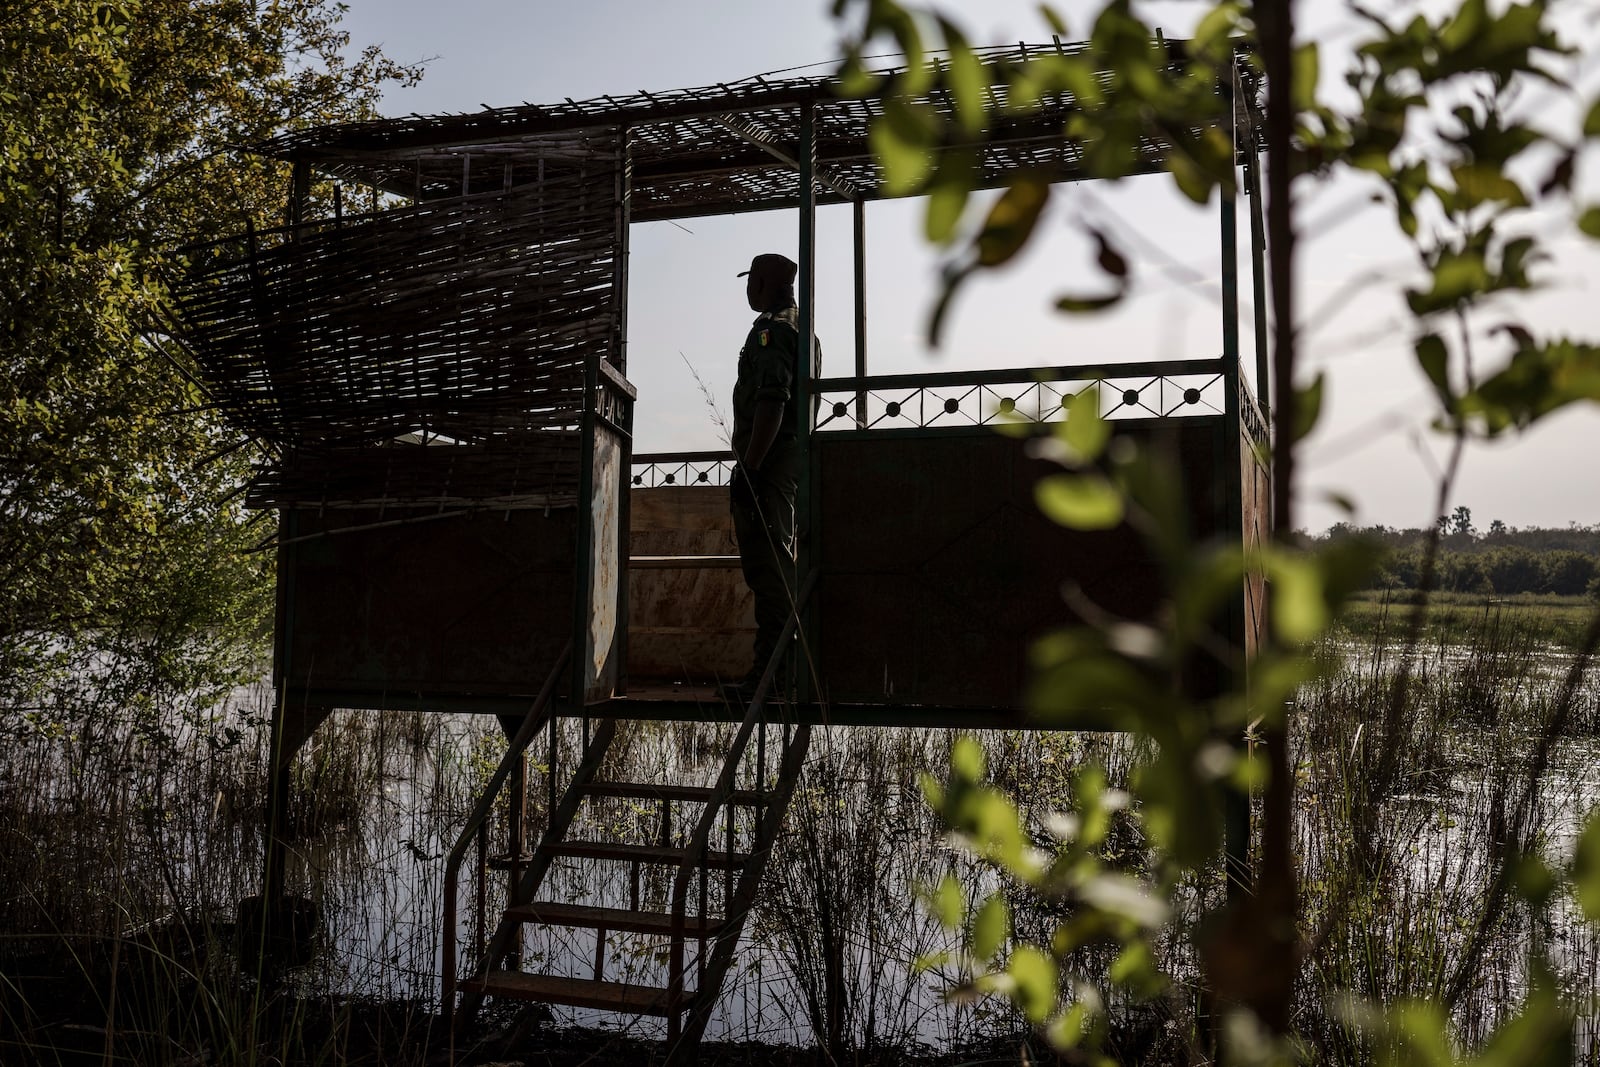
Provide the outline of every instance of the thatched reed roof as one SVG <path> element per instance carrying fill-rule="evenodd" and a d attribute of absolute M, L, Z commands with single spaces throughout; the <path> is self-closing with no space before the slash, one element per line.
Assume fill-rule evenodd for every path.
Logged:
<path fill-rule="evenodd" d="M 618 129 L 627 131 L 632 177 L 631 217 L 634 221 L 733 213 L 795 206 L 798 197 L 793 152 L 800 139 L 802 107 L 814 106 L 820 203 L 883 197 L 881 175 L 867 141 L 871 123 L 884 112 L 880 100 L 844 98 L 835 76 L 780 77 L 759 75 L 733 82 L 658 93 L 642 92 L 548 105 L 525 104 L 466 114 L 404 117 L 317 128 L 281 137 L 262 146 L 264 152 L 357 184 L 421 200 L 511 188 L 530 183 L 581 154 L 585 134 Z M 1083 146 L 1063 135 L 1075 105 L 1069 93 L 1048 97 L 1038 109 L 992 124 L 976 145 L 982 152 L 977 187 L 998 187 L 1019 169 L 1031 168 L 1058 182 L 1080 179 Z M 1055 43 L 983 51 L 980 58 L 997 72 L 1023 59 L 1047 54 L 1078 55 L 1085 46 Z M 1169 144 L 1154 131 L 1138 147 L 1137 173 L 1161 170 Z M 1183 42 L 1164 42 L 1169 70 L 1177 74 L 1188 63 Z M 935 88 L 920 101 L 945 114 L 954 108 L 949 93 Z M 992 102 L 1003 107 L 1006 97 L 1005 78 L 995 76 Z"/>

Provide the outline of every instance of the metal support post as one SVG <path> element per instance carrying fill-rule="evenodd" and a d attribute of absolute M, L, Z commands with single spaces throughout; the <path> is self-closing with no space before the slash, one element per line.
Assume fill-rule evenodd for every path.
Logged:
<path fill-rule="evenodd" d="M 795 597 L 807 585 L 819 544 L 814 471 L 812 467 L 811 433 L 814 424 L 813 367 L 815 311 L 815 107 L 810 101 L 801 107 L 799 159 L 799 250 L 798 297 L 800 351 L 796 378 L 797 438 L 801 456 L 797 503 L 796 540 L 797 556 Z M 812 613 L 807 608 L 798 628 L 799 661 L 795 674 L 798 701 L 805 702 L 811 698 L 811 673 L 810 650 L 816 648 Z"/>
<path fill-rule="evenodd" d="M 1216 483 L 1221 511 L 1219 533 L 1236 543 L 1243 544 L 1242 455 L 1242 409 L 1240 391 L 1237 192 L 1238 182 L 1238 134 L 1236 116 L 1234 74 L 1231 69 L 1220 88 L 1230 137 L 1230 181 L 1222 187 L 1220 218 L 1225 414 Z M 1224 863 L 1229 897 L 1249 886 L 1250 816 L 1248 797 L 1231 790 L 1226 796 L 1224 815 Z M 1243 585 L 1229 604 L 1224 623 L 1227 627 L 1225 679 L 1232 670 L 1231 685 L 1244 684 L 1244 630 L 1246 617 Z"/>
<path fill-rule="evenodd" d="M 1261 155 L 1252 132 L 1246 166 L 1247 191 L 1250 213 L 1252 296 L 1254 308 L 1255 364 L 1255 393 L 1265 424 L 1271 426 L 1269 340 L 1265 275 L 1265 233 L 1262 188 L 1260 175 Z"/>
<path fill-rule="evenodd" d="M 859 382 L 867 376 L 866 286 L 865 279 L 865 233 L 864 202 L 858 198 L 852 203 L 853 226 L 853 270 L 854 292 L 855 360 L 855 375 Z M 865 429 L 867 422 L 865 388 L 858 388 L 855 397 L 855 418 L 857 427 Z"/>
<path fill-rule="evenodd" d="M 618 506 L 617 557 L 621 565 L 617 586 L 616 634 L 612 654 L 616 658 L 614 691 L 618 695 L 626 694 L 630 619 L 629 583 L 626 562 L 631 557 L 631 509 L 630 474 L 632 469 L 634 404 L 630 401 L 622 401 L 619 422 L 621 455 L 618 462 L 618 479 L 614 489 L 619 495 Z M 617 207 L 617 238 L 615 288 L 618 303 L 616 333 L 615 365 L 625 378 L 627 371 L 629 265 L 631 222 L 631 131 L 625 127 L 619 134 L 619 159 L 616 185 Z"/>

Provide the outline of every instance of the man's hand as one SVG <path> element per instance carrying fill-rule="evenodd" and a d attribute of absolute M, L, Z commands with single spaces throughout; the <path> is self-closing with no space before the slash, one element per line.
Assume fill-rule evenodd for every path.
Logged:
<path fill-rule="evenodd" d="M 742 463 L 734 467 L 730 483 L 730 496 L 733 504 L 746 510 L 753 514 L 760 512 L 759 500 L 762 483 L 762 476 L 759 471 L 747 469 Z"/>

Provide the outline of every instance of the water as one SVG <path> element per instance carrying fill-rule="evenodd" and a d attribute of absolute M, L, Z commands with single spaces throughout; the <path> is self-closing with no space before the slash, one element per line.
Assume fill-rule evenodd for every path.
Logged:
<path fill-rule="evenodd" d="M 970 886 L 993 887 L 994 878 L 946 842 L 917 785 L 921 772 L 943 773 L 951 735 L 932 730 L 835 728 L 818 731 L 800 790 L 707 1037 L 810 1045 L 829 1003 L 841 1004 L 843 1031 L 858 1043 L 947 1048 L 1022 1029 L 1014 1012 L 997 1000 L 950 1001 L 945 994 L 963 977 L 949 966 L 918 973 L 917 961 L 958 945 L 917 901 L 918 887 L 952 871 Z M 162 739 L 17 728 L 0 771 L 9 831 L 31 845 L 5 850 L 7 884 L 28 890 L 4 894 L 8 930 L 41 929 L 69 914 L 86 929 L 121 930 L 181 909 L 228 919 L 237 900 L 259 890 L 268 691 L 244 689 L 218 715 L 173 721 Z M 1355 974 L 1352 960 L 1436 941 L 1438 972 L 1466 965 L 1479 985 L 1456 1016 L 1466 1035 L 1482 1034 L 1522 992 L 1528 945 L 1541 944 L 1569 989 L 1588 995 L 1600 974 L 1595 934 L 1564 896 L 1538 915 L 1514 908 L 1474 959 L 1467 925 L 1490 873 L 1489 830 L 1496 776 L 1525 758 L 1539 709 L 1547 707 L 1572 660 L 1550 648 L 1437 646 L 1412 662 L 1417 689 L 1406 718 L 1405 776 L 1382 801 L 1382 844 L 1393 870 L 1369 927 L 1345 933 L 1324 979 L 1398 994 L 1428 988 L 1428 973 Z M 327 935 L 323 952 L 291 978 L 305 994 L 438 1003 L 443 859 L 504 747 L 492 718 L 335 712 L 300 757 L 288 888 L 320 902 Z M 1344 666 L 1302 702 L 1298 842 L 1310 899 L 1343 860 L 1343 804 L 1372 768 L 1383 710 L 1381 681 L 1393 677 L 1395 659 L 1352 644 L 1331 651 Z M 1088 758 L 1113 763 L 1113 783 L 1125 783 L 1139 752 L 1127 739 L 1100 735 L 984 734 L 995 775 L 1037 814 L 1065 804 L 1072 773 Z M 1578 721 L 1557 746 L 1538 797 L 1538 850 L 1553 863 L 1565 862 L 1584 818 L 1600 801 L 1593 680 L 1580 693 Z M 616 780 L 710 783 L 730 725 L 656 722 L 624 727 L 603 776 Z M 574 863 L 553 870 L 544 896 L 626 907 L 632 891 L 626 873 Z M 594 934 L 527 931 L 522 953 L 557 972 L 589 975 Z M 631 934 L 607 938 L 608 977 L 662 981 L 662 945 Z M 615 837 L 654 825 L 654 809 L 612 800 L 586 808 L 577 835 Z M 662 1023 L 557 1008 L 556 1021 L 660 1035 Z M 1017 895 L 1017 929 L 1047 933 L 1057 917 L 1046 904 Z M 1162 951 L 1170 973 L 1192 980 L 1192 953 L 1181 930 Z M 530 837 L 541 828 L 548 779 L 537 765 L 530 774 Z M 470 947 L 478 935 L 470 881 L 463 879 L 459 943 Z M 660 871 L 640 882 L 641 901 L 663 902 L 671 879 Z M 1195 914 L 1216 903 L 1215 885 L 1196 883 L 1183 907 Z M 819 939 L 823 912 L 840 935 L 836 967 Z M 1580 1024 L 1585 1048 L 1596 1045 L 1596 1012 L 1585 1009 Z M 490 922 L 503 902 L 502 878 L 490 875 Z M 578 724 L 566 723 L 563 750 L 575 750 Z M 829 1000 L 829 970 L 843 995 Z"/>

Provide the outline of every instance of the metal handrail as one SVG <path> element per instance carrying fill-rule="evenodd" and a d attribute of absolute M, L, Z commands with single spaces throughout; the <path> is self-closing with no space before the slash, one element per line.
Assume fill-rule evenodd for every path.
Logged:
<path fill-rule="evenodd" d="M 1003 384 L 1057 381 L 1085 381 L 1093 379 L 1115 379 L 1146 376 L 1167 377 L 1213 373 L 1222 370 L 1223 360 L 1219 358 L 1070 366 L 1033 367 L 827 378 L 812 382 L 814 392 L 848 392 L 866 389 L 887 389 L 969 385 Z"/>
<path fill-rule="evenodd" d="M 457 981 L 456 940 L 456 920 L 459 871 L 467 851 L 480 828 L 484 826 L 516 763 L 550 716 L 549 707 L 556 687 L 572 655 L 573 646 L 570 640 L 558 658 L 518 731 L 508 743 L 507 751 L 496 769 L 447 858 L 444 877 L 442 910 L 441 1017 L 448 1023 L 453 1013 Z"/>
<path fill-rule="evenodd" d="M 634 465 L 670 463 L 731 461 L 736 458 L 730 449 L 721 450 L 647 453 L 634 453 L 630 459 Z"/>
<path fill-rule="evenodd" d="M 669 961 L 668 993 L 674 1026 L 678 1018 L 677 1009 L 684 992 L 684 947 L 688 888 L 694 873 L 703 863 L 719 810 L 726 804 L 735 786 L 739 764 L 764 708 L 767 694 L 790 639 L 798 627 L 801 609 L 815 586 L 818 575 L 813 571 L 795 601 L 794 608 L 777 642 L 777 646 L 760 679 L 711 795 L 705 804 L 693 835 L 686 847 L 673 885 L 672 904 L 672 946 Z M 706 900 L 701 899 L 702 920 L 706 909 Z"/>

